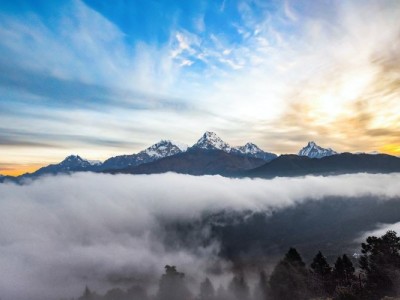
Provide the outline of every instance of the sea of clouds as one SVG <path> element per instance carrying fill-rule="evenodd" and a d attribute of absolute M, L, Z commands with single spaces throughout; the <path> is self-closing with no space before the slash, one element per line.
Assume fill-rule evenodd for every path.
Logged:
<path fill-rule="evenodd" d="M 294 206 L 305 201 L 317 201 L 332 196 L 349 198 L 367 196 L 375 196 L 383 201 L 400 196 L 400 174 L 360 174 L 325 177 L 312 176 L 292 178 L 258 179 L 236 179 L 217 176 L 193 176 L 170 173 L 158 175 L 118 175 L 83 173 L 77 173 L 72 175 L 50 176 L 20 185 L 13 183 L 0 184 L 0 296 L 1 300 L 45 299 L 78 296 L 86 284 L 101 291 L 109 288 L 113 281 L 139 282 L 144 281 L 156 284 L 155 278 L 161 274 L 165 264 L 179 265 L 180 270 L 195 270 L 201 273 L 217 258 L 218 242 L 208 246 L 176 250 L 167 245 L 163 226 L 165 222 L 198 220 L 203 214 L 222 212 L 268 212 Z"/>

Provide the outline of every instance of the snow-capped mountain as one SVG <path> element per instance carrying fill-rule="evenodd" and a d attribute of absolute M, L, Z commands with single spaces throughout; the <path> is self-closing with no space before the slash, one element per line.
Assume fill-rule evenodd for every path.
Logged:
<path fill-rule="evenodd" d="M 186 152 L 190 148 L 186 145 L 168 140 L 161 140 L 161 141 L 136 154 L 115 156 L 110 158 L 103 162 L 84 159 L 77 155 L 70 155 L 58 164 L 52 164 L 42 168 L 33 173 L 20 176 L 20 178 L 30 178 L 47 174 L 69 173 L 79 171 L 91 171 L 95 172 L 102 171 L 110 171 L 136 167 L 140 165 L 150 163 L 172 156 Z M 265 152 L 252 143 L 247 143 L 246 145 L 238 147 L 232 147 L 214 133 L 207 131 L 202 136 L 190 149 L 198 151 L 207 150 L 220 150 L 230 155 L 254 159 L 259 159 L 259 161 L 254 161 L 255 166 L 263 161 L 270 161 L 278 156 L 272 153 Z M 226 156 L 220 155 L 220 158 L 230 162 L 231 164 L 235 165 L 249 164 L 249 161 L 243 161 L 235 160 Z M 181 158 L 176 157 L 178 162 Z M 246 165 L 246 168 L 250 167 Z"/>
<path fill-rule="evenodd" d="M 33 177 L 48 174 L 52 174 L 65 173 L 81 171 L 96 171 L 97 166 L 87 160 L 82 158 L 78 155 L 70 155 L 64 159 L 64 160 L 57 164 L 51 164 L 47 166 L 43 167 L 32 173 L 25 174 L 21 177 Z"/>
<path fill-rule="evenodd" d="M 231 149 L 231 153 L 238 155 L 250 157 L 258 158 L 262 159 L 266 161 L 269 161 L 277 157 L 277 155 L 273 153 L 266 152 L 261 149 L 256 145 L 252 143 L 248 143 L 243 146 L 241 146 L 235 147 Z"/>
<path fill-rule="evenodd" d="M 214 149 L 225 151 L 225 152 L 229 153 L 231 149 L 231 146 L 225 142 L 218 136 L 213 132 L 206 131 L 203 135 L 192 147 L 192 148 L 196 148 L 208 150 L 216 150 Z"/>
<path fill-rule="evenodd" d="M 188 146 L 183 144 L 174 142 L 169 140 L 161 140 L 161 141 L 136 154 L 116 156 L 108 159 L 102 164 L 101 169 L 105 170 L 110 169 L 120 169 L 128 167 L 137 166 L 144 163 L 148 163 L 159 159 L 187 151 Z"/>
<path fill-rule="evenodd" d="M 262 159 L 266 161 L 269 161 L 277 157 L 275 154 L 263 151 L 256 145 L 252 143 L 248 143 L 243 146 L 232 147 L 227 143 L 222 140 L 218 135 L 213 132 L 206 131 L 203 135 L 191 148 L 194 149 L 217 150 L 221 150 L 227 153 L 246 157 L 257 158 Z"/>
<path fill-rule="evenodd" d="M 72 169 L 81 168 L 87 168 L 93 165 L 92 164 L 92 163 L 87 160 L 82 158 L 78 155 L 71 155 L 67 157 L 64 160 L 58 164 L 52 165 L 52 166 L 56 167 L 60 170 L 67 171 Z"/>
<path fill-rule="evenodd" d="M 306 146 L 299 151 L 298 155 L 301 156 L 307 156 L 311 158 L 320 158 L 333 155 L 338 154 L 338 153 L 330 148 L 323 148 L 319 146 L 314 142 L 310 141 Z"/>
<path fill-rule="evenodd" d="M 156 158 L 156 159 L 165 157 L 177 154 L 178 153 L 185 152 L 188 148 L 188 146 L 184 144 L 178 143 L 168 140 L 161 140 L 161 141 L 138 153 L 139 154 L 144 153 L 142 154 L 147 154 L 149 157 Z"/>

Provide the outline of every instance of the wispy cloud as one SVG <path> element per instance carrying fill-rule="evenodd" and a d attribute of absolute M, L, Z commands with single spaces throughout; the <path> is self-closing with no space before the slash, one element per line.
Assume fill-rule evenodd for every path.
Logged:
<path fill-rule="evenodd" d="M 252 140 L 267 150 L 280 153 L 295 152 L 310 138 L 342 151 L 379 150 L 395 153 L 399 147 L 398 133 L 399 117 L 395 112 L 399 110 L 398 42 L 400 29 L 397 18 L 400 8 L 396 1 L 360 1 L 320 3 L 311 5 L 306 1 L 291 1 L 265 3 L 260 1 L 234 3 L 222 1 L 216 5 L 209 5 L 190 16 L 190 26 L 179 22 L 179 14 L 174 15 L 174 22 L 162 29 L 169 37 L 164 41 L 134 39 L 110 18 L 79 0 L 59 6 L 58 19 L 33 13 L 14 15 L 3 13 L 0 23 L 0 81 L 3 128 L 23 130 L 28 134 L 49 129 L 51 134 L 63 136 L 65 127 L 70 138 L 66 152 L 72 149 L 80 150 L 82 140 L 73 137 L 86 137 L 94 156 L 103 159 L 106 155 L 137 151 L 141 148 L 131 149 L 131 145 L 150 144 L 162 138 L 172 138 L 190 144 L 206 129 L 216 130 L 237 145 Z M 90 141 L 104 141 L 104 147 L 109 147 L 107 141 L 124 144 L 117 152 L 101 150 L 102 144 Z M 27 114 L 30 109 L 43 120 Z M 38 139 L 34 143 L 47 143 Z"/>

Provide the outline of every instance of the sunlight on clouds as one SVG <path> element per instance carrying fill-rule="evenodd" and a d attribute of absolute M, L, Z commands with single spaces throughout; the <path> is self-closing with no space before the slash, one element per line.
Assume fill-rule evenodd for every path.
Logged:
<path fill-rule="evenodd" d="M 3 138 L 12 139 L 11 143 L 25 143 L 23 149 L 14 148 L 19 158 L 25 156 L 23 164 L 61 160 L 66 153 L 78 153 L 91 159 L 103 159 L 113 155 L 135 152 L 163 138 L 169 138 L 191 144 L 206 130 L 215 130 L 226 139 L 242 144 L 251 140 L 266 150 L 281 153 L 295 152 L 311 139 L 340 151 L 380 151 L 397 154 L 400 134 L 400 64 L 399 21 L 400 6 L 397 1 L 353 1 L 311 4 L 306 1 L 286 1 L 278 4 L 271 12 L 261 3 L 250 4 L 242 1 L 236 8 L 240 19 L 228 20 L 234 34 L 213 29 L 206 10 L 195 14 L 194 32 L 176 22 L 167 29 L 169 36 L 166 42 L 158 44 L 140 39 L 128 46 L 124 31 L 96 10 L 77 0 L 60 8 L 60 20 L 51 26 L 35 14 L 16 18 L 5 15 L 0 20 L 1 49 L 7 49 L 1 60 L 4 79 L 0 88 L 26 105 L 26 109 L 7 105 L 15 114 L 1 113 Z M 1 163 L 19 161 L 4 149 Z M 47 143 L 50 147 L 40 155 L 36 150 Z M 221 2 L 222 10 L 227 10 L 229 3 Z"/>
<path fill-rule="evenodd" d="M 381 148 L 380 151 L 391 154 L 396 155 L 400 155 L 400 144 L 388 144 L 390 145 L 386 145 Z"/>

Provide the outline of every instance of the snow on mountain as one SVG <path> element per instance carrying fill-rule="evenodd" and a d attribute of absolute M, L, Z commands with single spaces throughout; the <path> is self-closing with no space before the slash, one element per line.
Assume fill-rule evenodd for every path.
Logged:
<path fill-rule="evenodd" d="M 277 155 L 273 153 L 266 152 L 261 149 L 256 145 L 252 143 L 248 143 L 243 146 L 241 146 L 235 147 L 231 149 L 231 153 L 239 155 L 251 157 L 258 158 L 268 161 L 269 161 L 277 157 Z"/>
<path fill-rule="evenodd" d="M 224 152 L 236 155 L 254 158 L 258 158 L 267 161 L 269 161 L 277 157 L 275 154 L 263 151 L 256 145 L 252 143 L 248 143 L 243 146 L 236 147 L 232 147 L 213 132 L 206 131 L 203 135 L 192 147 L 193 148 L 211 150 L 215 149 L 224 151 Z"/>
<path fill-rule="evenodd" d="M 298 155 L 301 156 L 307 156 L 311 158 L 320 158 L 337 154 L 338 153 L 330 148 L 323 148 L 319 146 L 314 142 L 310 141 L 306 146 L 299 151 Z"/>
<path fill-rule="evenodd" d="M 83 168 L 90 167 L 92 164 L 87 160 L 82 158 L 78 155 L 71 155 L 67 157 L 64 160 L 58 164 L 53 165 L 58 167 L 63 170 L 67 170 L 77 168 Z"/>
<path fill-rule="evenodd" d="M 234 149 L 243 154 L 253 154 L 253 155 L 258 153 L 263 152 L 258 146 L 252 143 L 247 143 L 243 146 L 239 146 L 234 148 Z"/>
<path fill-rule="evenodd" d="M 222 150 L 229 153 L 231 149 L 231 146 L 225 142 L 213 132 L 206 131 L 203 135 L 192 147 L 193 148 L 197 148 L 209 150 L 213 150 L 217 149 L 218 150 Z"/>
<path fill-rule="evenodd" d="M 157 159 L 166 157 L 177 154 L 183 152 L 187 150 L 188 146 L 183 144 L 178 144 L 173 142 L 169 140 L 161 140 L 161 141 L 138 153 L 138 155 L 145 154 L 146 154 L 150 157 L 155 158 Z"/>
<path fill-rule="evenodd" d="M 101 169 L 105 170 L 112 169 L 120 169 L 133 166 L 137 166 L 144 163 L 148 163 L 159 159 L 181 153 L 187 151 L 188 146 L 183 144 L 174 142 L 169 140 L 161 140 L 161 141 L 136 154 L 116 156 L 108 159 L 102 164 Z"/>
<path fill-rule="evenodd" d="M 381 153 L 377 151 L 365 152 L 360 151 L 358 152 L 353 153 L 356 154 L 361 154 L 376 155 L 381 154 Z"/>
<path fill-rule="evenodd" d="M 46 166 L 39 169 L 33 173 L 28 173 L 20 176 L 22 178 L 29 177 L 33 177 L 47 174 L 51 174 L 66 173 L 80 171 L 93 171 L 97 168 L 93 165 L 87 160 L 82 158 L 78 155 L 69 155 L 64 160 L 59 163 Z"/>

